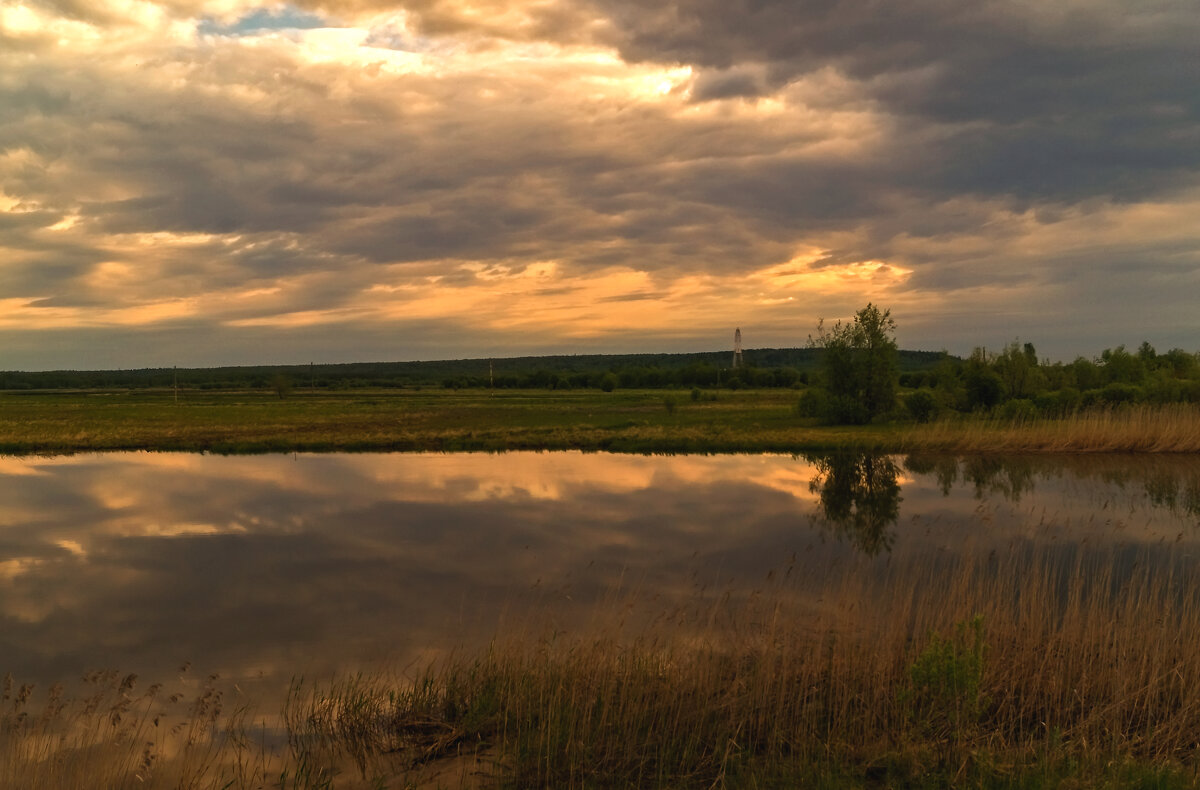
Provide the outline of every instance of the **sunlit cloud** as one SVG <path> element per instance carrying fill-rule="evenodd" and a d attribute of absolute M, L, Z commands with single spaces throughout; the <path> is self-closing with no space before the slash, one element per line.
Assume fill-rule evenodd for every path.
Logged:
<path fill-rule="evenodd" d="M 308 346 L 311 332 L 336 326 L 344 344 L 328 361 L 357 359 L 374 337 L 434 321 L 439 331 L 422 356 L 474 357 L 484 337 L 519 354 L 573 349 L 628 351 L 635 327 L 639 350 L 705 350 L 732 325 L 756 325 L 753 345 L 793 345 L 822 317 L 843 317 L 869 300 L 893 307 L 904 345 L 961 351 L 1016 334 L 1046 338 L 1047 350 L 1067 357 L 1115 342 L 1193 345 L 1200 319 L 1185 295 L 1195 288 L 1200 244 L 1194 221 L 1200 175 L 1195 59 L 1189 56 L 1200 22 L 1195 5 L 1169 0 L 1152 12 L 1086 0 L 1070 15 L 1014 2 L 965 11 L 941 0 L 868 12 L 849 2 L 817 12 L 676 0 L 656 8 L 620 0 L 334 0 L 262 3 L 251 0 L 122 0 L 104 3 L 46 0 L 0 6 L 0 329 L 6 340 L 0 367 L 78 366 L 95 359 L 95 346 L 136 332 L 141 347 L 168 349 L 167 333 L 188 325 L 200 358 L 251 361 L 265 340 L 281 356 Z M 1089 47 L 1071 26 L 1087 19 Z"/>

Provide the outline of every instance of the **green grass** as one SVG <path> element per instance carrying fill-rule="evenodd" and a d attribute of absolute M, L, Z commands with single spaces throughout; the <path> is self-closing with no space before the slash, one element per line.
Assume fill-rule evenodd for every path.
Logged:
<path fill-rule="evenodd" d="M 1200 451 L 1200 407 L 1143 407 L 1091 413 L 1058 420 L 1008 422 L 979 418 L 958 418 L 926 425 L 899 422 L 865 426 L 823 426 L 795 415 L 795 392 L 775 390 L 722 392 L 714 399 L 693 400 L 687 392 L 639 391 L 557 391 L 401 390 L 310 393 L 301 390 L 284 399 L 262 392 L 184 392 L 177 404 L 171 391 L 0 394 L 0 452 L 14 454 L 129 450 L 198 451 L 225 453 L 367 451 L 450 451 L 573 450 L 627 452 L 801 452 L 851 447 L 899 452 L 918 450 L 973 451 Z"/>
<path fill-rule="evenodd" d="M 875 445 L 895 431 L 880 428 L 838 429 L 817 427 L 793 415 L 794 394 L 776 391 L 723 393 L 714 401 L 694 402 L 682 391 L 667 405 L 662 391 L 578 392 L 506 391 L 490 396 L 486 391 L 406 390 L 323 394 L 298 392 L 283 400 L 264 393 L 186 393 L 176 405 L 171 392 L 143 393 L 0 395 L 0 453 L 47 453 L 110 450 L 184 450 L 217 452 L 354 451 L 491 451 L 537 449 L 567 449 L 648 452 L 790 451 L 838 446 L 848 442 Z"/>

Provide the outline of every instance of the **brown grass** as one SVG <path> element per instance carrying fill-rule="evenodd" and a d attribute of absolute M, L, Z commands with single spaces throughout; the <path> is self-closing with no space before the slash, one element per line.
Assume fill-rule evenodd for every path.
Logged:
<path fill-rule="evenodd" d="M 865 778 L 881 772 L 897 785 L 935 774 L 957 784 L 983 771 L 1011 776 L 1047 764 L 1178 766 L 1197 758 L 1200 706 L 1200 587 L 1188 558 L 1130 557 L 1126 550 L 1034 550 L 1021 543 L 1002 556 L 885 566 L 863 559 L 821 573 L 811 567 L 791 581 L 741 599 L 730 595 L 675 611 L 632 633 L 627 623 L 572 637 L 553 632 L 534 639 L 527 632 L 500 640 L 483 656 L 453 659 L 400 688 L 357 686 L 354 695 L 376 700 L 357 741 L 417 765 L 482 748 L 498 756 L 493 773 L 513 786 L 713 786 L 772 780 L 798 782 L 845 773 Z M 299 717 L 292 722 L 334 743 L 339 740 L 329 717 Z M 298 709 L 345 695 L 345 686 L 318 692 Z"/>
<path fill-rule="evenodd" d="M 1191 786 L 1200 739 L 1200 584 L 1194 561 L 1170 545 L 1093 547 L 1018 541 L 1001 550 L 963 557 L 934 553 L 910 560 L 857 558 L 830 566 L 796 562 L 758 591 L 699 592 L 685 604 L 663 611 L 653 601 L 612 600 L 585 632 L 571 634 L 530 626 L 505 630 L 482 654 L 451 656 L 407 679 L 351 677 L 329 684 L 296 683 L 281 718 L 287 746 L 273 750 L 251 736 L 244 714 L 222 714 L 211 692 L 199 696 L 170 729 L 155 727 L 162 692 L 134 694 L 134 682 L 112 675 L 102 682 L 94 700 L 53 701 L 38 713 L 18 687 L 7 689 L 0 718 L 0 787 L 238 787 L 465 786 L 498 783 L 519 787 L 706 787 L 772 785 L 908 785 L 997 786 L 994 780 L 1046 775 L 1087 786 L 1131 764 L 1163 786 Z"/>
<path fill-rule="evenodd" d="M 1111 452 L 1200 453 L 1200 406 L 1192 404 L 1168 405 L 1142 405 L 1090 410 L 1059 419 L 1036 419 L 1012 421 L 998 418 L 956 417 L 913 428 L 899 439 L 903 451 L 930 450 L 961 452 Z"/>

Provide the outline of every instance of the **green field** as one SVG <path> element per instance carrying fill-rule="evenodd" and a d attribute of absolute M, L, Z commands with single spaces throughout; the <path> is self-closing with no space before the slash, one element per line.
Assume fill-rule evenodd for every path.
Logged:
<path fill-rule="evenodd" d="M 721 393 L 714 401 L 693 402 L 687 392 L 641 391 L 496 392 L 436 390 L 355 391 L 345 394 L 297 392 L 283 399 L 262 392 L 182 393 L 177 404 L 171 392 L 77 393 L 0 396 L 0 451 L 11 453 L 45 453 L 139 449 L 226 452 L 413 451 L 567 449 L 649 452 L 790 450 L 855 442 L 879 443 L 895 431 L 886 429 L 838 429 L 809 427 L 792 413 L 796 395 L 789 391 Z"/>
<path fill-rule="evenodd" d="M 579 391 L 524 390 L 518 391 L 389 389 L 339 393 L 296 391 L 284 398 L 262 391 L 210 392 L 160 390 L 0 394 L 0 453 L 17 454 L 136 450 L 248 453 L 264 452 L 576 450 L 626 452 L 794 452 L 852 447 L 883 450 L 1200 452 L 1200 408 L 1194 405 L 1130 406 L 1082 412 L 1060 419 L 1016 420 L 955 416 L 925 425 L 900 420 L 863 426 L 827 426 L 796 414 L 797 393 L 793 390 L 683 391 L 655 390 Z"/>

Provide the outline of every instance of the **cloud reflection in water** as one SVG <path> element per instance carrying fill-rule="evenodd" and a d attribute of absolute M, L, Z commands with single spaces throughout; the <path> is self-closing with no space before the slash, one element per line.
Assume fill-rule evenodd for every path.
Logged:
<path fill-rule="evenodd" d="M 405 662 L 429 652 L 488 639 L 505 615 L 519 620 L 530 606 L 552 606 L 562 622 L 583 621 L 616 585 L 662 602 L 683 599 L 705 585 L 753 587 L 795 555 L 819 568 L 868 547 L 879 564 L 891 557 L 978 551 L 1018 541 L 1104 540 L 1195 543 L 1200 517 L 1186 510 L 1200 476 L 1190 461 L 1131 465 L 1126 460 L 1011 459 L 990 469 L 970 460 L 861 457 L 849 465 L 833 457 L 717 456 L 648 457 L 569 453 L 486 455 L 318 455 L 234 457 L 142 453 L 0 460 L 0 669 L 25 679 L 50 680 L 105 666 L 166 675 L 186 660 L 230 678 L 286 679 L 297 673 L 323 673 L 385 658 Z M 875 538 L 863 544 L 865 531 L 843 528 L 861 522 Z"/>

